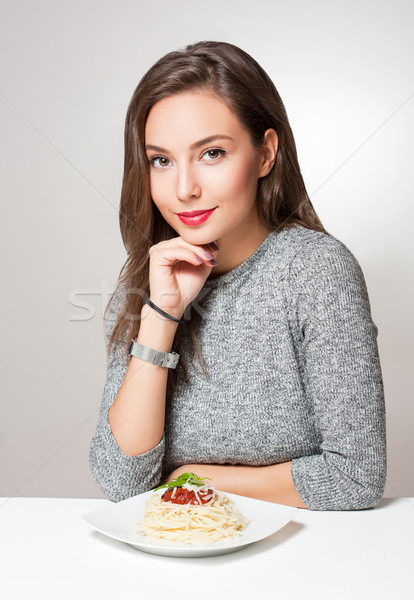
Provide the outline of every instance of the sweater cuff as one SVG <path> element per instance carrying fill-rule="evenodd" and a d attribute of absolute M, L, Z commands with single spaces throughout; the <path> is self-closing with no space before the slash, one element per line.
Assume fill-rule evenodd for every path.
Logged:
<path fill-rule="evenodd" d="M 329 497 L 328 491 L 330 487 L 330 479 L 327 473 L 319 472 L 315 473 L 315 467 L 312 461 L 312 457 L 302 457 L 291 460 L 291 472 L 294 485 L 299 495 L 306 506 L 311 510 L 319 510 L 328 509 L 327 504 Z"/>

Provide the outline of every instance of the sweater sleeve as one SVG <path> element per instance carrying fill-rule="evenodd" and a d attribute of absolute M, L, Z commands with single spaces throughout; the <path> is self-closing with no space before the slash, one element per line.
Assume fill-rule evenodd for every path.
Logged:
<path fill-rule="evenodd" d="M 382 378 L 377 345 L 377 329 L 371 318 L 370 306 L 364 276 L 354 256 L 341 242 L 332 237 L 322 236 L 318 242 L 309 244 L 298 252 L 290 266 L 290 285 L 293 302 L 292 309 L 300 339 L 302 372 L 306 395 L 314 415 L 320 450 L 318 454 L 296 458 L 292 461 L 291 470 L 295 486 L 304 503 L 312 510 L 353 510 L 374 507 L 383 496 L 386 473 L 385 409 Z"/>
<path fill-rule="evenodd" d="M 92 475 L 102 491 L 109 499 L 116 502 L 146 491 L 154 487 L 160 482 L 162 461 L 164 454 L 164 436 L 155 447 L 143 454 L 135 456 L 129 456 L 120 449 L 112 433 L 108 418 L 108 412 L 122 384 L 128 366 L 123 347 L 126 340 L 122 339 L 119 344 L 113 343 L 108 361 L 106 377 L 96 431 L 91 441 L 89 455 L 89 462 Z M 107 351 L 111 333 L 116 322 L 119 311 L 123 304 L 123 287 L 119 287 L 112 298 L 105 322 L 105 334 Z"/>

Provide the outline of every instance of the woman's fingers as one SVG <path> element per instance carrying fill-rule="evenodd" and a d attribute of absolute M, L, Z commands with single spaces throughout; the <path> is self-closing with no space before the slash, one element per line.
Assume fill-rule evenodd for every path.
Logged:
<path fill-rule="evenodd" d="M 211 250 L 218 251 L 219 249 L 219 248 L 218 244 L 214 241 L 207 245 L 213 249 Z"/>
<path fill-rule="evenodd" d="M 185 261 L 196 266 L 204 262 L 207 266 L 215 266 L 216 262 L 215 257 L 218 251 L 206 247 L 189 244 L 180 238 L 174 238 L 174 240 L 169 240 L 166 242 L 162 242 L 154 246 L 150 250 L 150 256 L 157 264 L 166 266 L 174 264 L 177 261 Z"/>
<path fill-rule="evenodd" d="M 182 314 L 186 307 L 198 294 L 202 288 L 212 268 L 217 264 L 215 257 L 218 251 L 212 245 L 195 245 L 184 241 L 181 237 L 163 241 L 151 247 L 149 252 L 150 256 L 150 287 L 151 297 L 156 304 L 174 316 Z"/>
<path fill-rule="evenodd" d="M 155 248 L 151 254 L 151 259 L 159 266 L 173 266 L 178 261 L 184 261 L 197 266 L 203 263 L 208 263 L 211 259 L 211 255 L 200 255 L 187 249 L 178 247 L 179 248 Z"/>
<path fill-rule="evenodd" d="M 178 242 L 184 246 L 189 248 L 197 252 L 201 250 L 207 251 L 216 256 L 219 249 L 218 245 L 217 243 L 213 241 L 208 244 L 201 245 L 197 245 L 191 244 L 185 241 L 181 238 L 175 238 Z M 169 241 L 173 241 L 175 240 L 171 240 Z"/>

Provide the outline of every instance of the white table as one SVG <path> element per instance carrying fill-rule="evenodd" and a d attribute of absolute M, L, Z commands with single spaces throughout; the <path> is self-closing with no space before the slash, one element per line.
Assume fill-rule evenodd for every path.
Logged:
<path fill-rule="evenodd" d="M 0 498 L 0 596 L 2 600 L 125 599 L 165 599 L 178 600 L 177 589 L 187 594 L 181 598 L 202 600 L 241 599 L 261 600 L 265 598 L 335 600 L 383 599 L 404 600 L 414 598 L 414 498 L 385 499 L 373 510 L 349 512 L 315 512 L 300 510 L 295 520 L 271 537 L 232 554 L 206 558 L 168 558 L 144 553 L 96 532 L 82 519 L 82 515 L 103 506 L 110 501 L 96 499 Z"/>

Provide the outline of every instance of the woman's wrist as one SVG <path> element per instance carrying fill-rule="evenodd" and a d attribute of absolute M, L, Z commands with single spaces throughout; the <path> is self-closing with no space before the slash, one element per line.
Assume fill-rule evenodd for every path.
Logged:
<path fill-rule="evenodd" d="M 178 317 L 173 316 L 173 310 L 169 309 L 170 312 L 167 312 L 162 308 L 154 303 L 150 298 L 147 298 L 145 302 L 148 305 L 159 314 L 165 318 L 166 318 L 177 323 L 185 323 L 177 316 Z M 179 311 L 180 315 L 183 311 Z"/>
<path fill-rule="evenodd" d="M 140 329 L 136 341 L 140 344 L 165 352 L 170 352 L 178 325 L 179 324 L 159 314 L 147 305 L 144 305 L 141 311 Z"/>
<path fill-rule="evenodd" d="M 166 297 L 168 299 L 169 295 L 163 296 L 161 293 L 161 296 L 156 294 L 149 294 L 148 301 L 153 304 L 159 309 L 160 309 L 169 315 L 169 316 L 179 320 L 181 319 L 185 309 L 185 306 L 181 308 L 178 306 L 174 308 L 168 305 L 165 301 Z"/>

